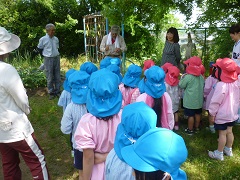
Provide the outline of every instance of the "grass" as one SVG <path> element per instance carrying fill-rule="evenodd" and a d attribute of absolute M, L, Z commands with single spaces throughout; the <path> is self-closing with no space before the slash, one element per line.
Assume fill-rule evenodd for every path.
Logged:
<path fill-rule="evenodd" d="M 35 130 L 35 134 L 40 144 L 44 151 L 50 175 L 53 180 L 73 180 L 77 179 L 78 174 L 77 170 L 73 168 L 73 159 L 71 156 L 71 149 L 69 141 L 69 135 L 64 135 L 60 130 L 60 123 L 62 115 L 62 108 L 57 106 L 57 99 L 49 100 L 45 89 L 41 88 L 33 91 L 28 91 L 30 105 L 32 109 L 29 118 Z M 202 121 L 202 129 L 199 133 L 192 136 L 189 136 L 184 133 L 184 129 L 187 125 L 187 120 L 183 120 L 182 110 L 180 110 L 180 129 L 177 133 L 183 137 L 186 143 L 188 150 L 188 156 L 187 161 L 183 164 L 181 168 L 186 171 L 189 180 L 210 180 L 214 179 L 221 180 L 225 179 L 236 180 L 240 179 L 240 175 L 239 171 L 240 167 L 240 126 L 234 126 L 233 130 L 235 137 L 233 148 L 234 157 L 225 157 L 225 160 L 221 162 L 216 160 L 210 159 L 207 154 L 207 150 L 215 150 L 217 147 L 217 142 L 218 134 L 212 134 L 205 129 L 208 123 L 207 118 L 203 112 Z M 70 68 L 79 69 L 81 63 L 86 60 L 80 57 L 79 60 L 69 63 L 67 59 L 63 58 L 61 60 L 62 70 L 64 71 Z M 23 160 L 21 161 L 22 175 L 23 179 L 31 179 L 30 173 Z M 3 179 L 1 170 L 0 179 Z M 0 164 L 0 170 L 2 168 Z"/>
<path fill-rule="evenodd" d="M 208 125 L 207 117 L 203 113 L 202 120 L 202 130 L 197 134 L 192 135 L 194 136 L 189 136 L 184 133 L 183 127 L 187 127 L 187 120 L 182 121 L 182 126 L 183 126 L 178 134 L 182 136 L 186 143 L 188 150 L 188 157 L 187 161 L 183 164 L 182 168 L 186 171 L 189 179 L 198 180 L 206 180 L 217 179 L 219 180 L 224 179 L 228 179 L 235 180 L 240 179 L 239 169 L 240 165 L 240 139 L 239 141 L 240 133 L 240 126 L 233 126 L 233 130 L 235 138 L 233 149 L 234 157 L 228 157 L 224 156 L 224 161 L 219 161 L 209 158 L 207 152 L 209 150 L 213 150 L 217 149 L 217 145 L 218 133 L 212 134 L 204 128 Z"/>

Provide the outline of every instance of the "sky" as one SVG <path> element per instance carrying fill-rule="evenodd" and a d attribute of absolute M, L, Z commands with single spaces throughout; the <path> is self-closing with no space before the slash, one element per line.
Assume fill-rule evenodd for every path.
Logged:
<path fill-rule="evenodd" d="M 193 10 L 193 13 L 191 19 L 187 22 L 188 24 L 196 22 L 198 15 L 202 13 L 201 12 L 200 8 L 195 7 Z M 184 14 L 180 13 L 180 11 L 177 11 L 175 17 L 179 18 L 179 20 L 180 20 L 183 25 L 184 23 L 184 27 L 186 25 L 185 21 L 186 17 Z"/>

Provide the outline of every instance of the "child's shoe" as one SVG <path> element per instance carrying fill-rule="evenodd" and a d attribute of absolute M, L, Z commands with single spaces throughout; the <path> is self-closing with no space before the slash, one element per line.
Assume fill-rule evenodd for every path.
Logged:
<path fill-rule="evenodd" d="M 188 135 L 193 135 L 194 133 L 194 131 L 193 130 L 189 130 L 187 127 L 185 130 L 185 133 Z"/>
<path fill-rule="evenodd" d="M 179 130 L 179 126 L 177 125 L 175 125 L 174 128 L 174 130 L 178 131 Z"/>
<path fill-rule="evenodd" d="M 179 130 L 179 127 L 178 122 L 175 122 L 174 126 L 174 130 L 177 131 Z"/>
<path fill-rule="evenodd" d="M 229 157 L 233 156 L 232 149 L 233 148 L 229 148 L 225 146 L 223 152 L 226 156 L 231 156 Z"/>
<path fill-rule="evenodd" d="M 194 131 L 195 129 L 195 133 L 199 133 L 200 132 L 200 128 L 195 128 Z"/>
<path fill-rule="evenodd" d="M 210 126 L 209 128 L 210 132 L 214 134 L 216 132 L 214 126 L 212 127 Z"/>
<path fill-rule="evenodd" d="M 206 127 L 206 130 L 208 130 L 212 133 L 214 134 L 216 132 L 214 126 L 213 126 Z"/>
<path fill-rule="evenodd" d="M 216 159 L 222 161 L 224 160 L 223 153 L 224 152 L 220 152 L 217 150 L 213 151 L 208 151 L 208 154 L 210 158 Z"/>
<path fill-rule="evenodd" d="M 74 158 L 74 150 L 71 150 L 71 157 Z"/>

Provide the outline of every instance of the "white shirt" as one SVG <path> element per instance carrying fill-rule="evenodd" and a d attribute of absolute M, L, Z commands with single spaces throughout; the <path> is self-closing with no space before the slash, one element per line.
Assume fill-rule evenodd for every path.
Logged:
<path fill-rule="evenodd" d="M 234 44 L 232 55 L 232 59 L 236 62 L 239 67 L 240 65 L 240 40 Z"/>
<path fill-rule="evenodd" d="M 18 73 L 14 67 L 4 62 L 0 62 L 0 78 L 0 93 L 0 143 L 7 143 L 19 141 L 24 139 L 33 133 L 34 131 L 31 124 L 26 115 L 30 113 L 28 98 L 20 77 Z"/>
<path fill-rule="evenodd" d="M 59 46 L 59 42 L 58 38 L 54 36 L 51 39 L 47 33 L 46 35 L 41 38 L 40 37 L 39 43 L 37 47 L 40 49 L 43 49 L 42 55 L 45 57 L 55 57 L 59 55 L 59 51 L 58 50 Z"/>

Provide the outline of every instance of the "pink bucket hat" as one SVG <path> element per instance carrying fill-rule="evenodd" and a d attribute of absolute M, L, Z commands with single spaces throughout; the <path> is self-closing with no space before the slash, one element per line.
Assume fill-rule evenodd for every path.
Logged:
<path fill-rule="evenodd" d="M 144 63 L 143 71 L 145 71 L 145 70 L 150 68 L 151 66 L 155 65 L 154 61 L 151 59 L 147 59 L 149 60 L 145 60 Z"/>
<path fill-rule="evenodd" d="M 214 64 L 212 64 L 213 67 L 217 67 L 218 66 L 217 63 L 218 63 L 223 59 L 219 58 L 218 58 Z"/>
<path fill-rule="evenodd" d="M 178 76 L 179 78 L 180 72 L 180 71 L 176 66 L 172 66 L 168 68 L 168 72 L 166 74 L 165 80 L 167 84 L 171 85 L 169 86 L 174 86 L 178 85 L 179 81 Z"/>
<path fill-rule="evenodd" d="M 200 76 L 200 75 L 204 74 L 205 71 L 203 70 L 205 69 L 202 64 L 202 60 L 198 57 L 196 56 L 194 56 L 188 59 L 189 60 L 184 61 L 184 63 L 186 66 L 186 73 L 189 74 L 196 76 Z"/>
<path fill-rule="evenodd" d="M 165 73 L 167 73 L 169 67 L 173 66 L 173 64 L 169 63 L 166 63 L 160 67 L 164 70 Z"/>
<path fill-rule="evenodd" d="M 231 83 L 237 80 L 238 78 L 237 69 L 237 65 L 232 59 L 228 58 L 223 58 L 223 59 L 218 61 L 215 63 L 221 70 L 220 77 L 221 81 L 227 83 Z M 219 79 L 218 74 L 218 73 L 216 74 Z"/>

